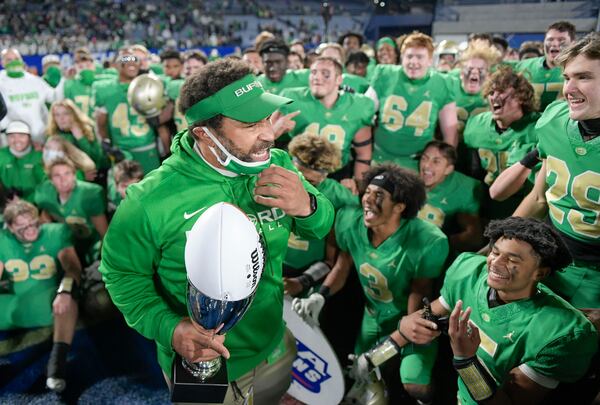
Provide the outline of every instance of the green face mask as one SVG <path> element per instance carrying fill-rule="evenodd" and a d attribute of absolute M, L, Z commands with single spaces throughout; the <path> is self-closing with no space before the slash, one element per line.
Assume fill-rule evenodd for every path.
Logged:
<path fill-rule="evenodd" d="M 23 61 L 17 59 L 9 62 L 4 66 L 6 70 L 8 76 L 12 78 L 19 78 L 24 76 L 24 73 L 25 65 Z"/>
<path fill-rule="evenodd" d="M 259 173 L 270 166 L 271 156 L 270 152 L 267 160 L 256 162 L 246 162 L 239 159 L 230 153 L 216 138 L 207 127 L 201 127 L 216 145 L 219 150 L 226 156 L 225 160 L 221 159 L 215 148 L 209 147 L 210 150 L 221 165 L 227 170 L 240 175 L 255 175 Z"/>
<path fill-rule="evenodd" d="M 85 69 L 80 72 L 81 81 L 84 85 L 88 86 L 92 85 L 95 79 L 95 73 L 93 70 Z"/>

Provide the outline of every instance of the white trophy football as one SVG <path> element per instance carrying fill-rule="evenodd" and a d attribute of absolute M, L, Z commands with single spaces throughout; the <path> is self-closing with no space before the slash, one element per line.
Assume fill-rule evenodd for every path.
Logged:
<path fill-rule="evenodd" d="M 261 276 L 264 264 L 264 256 L 260 237 L 254 225 L 244 212 L 232 204 L 221 202 L 210 207 L 203 212 L 188 233 L 185 249 L 185 264 L 189 282 L 203 294 L 215 300 L 228 301 L 239 301 L 251 296 L 255 291 Z"/>

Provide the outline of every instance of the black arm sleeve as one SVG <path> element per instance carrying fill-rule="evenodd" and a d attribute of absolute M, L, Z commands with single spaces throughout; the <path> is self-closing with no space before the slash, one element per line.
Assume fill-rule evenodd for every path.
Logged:
<path fill-rule="evenodd" d="M 482 181 L 485 177 L 486 173 L 485 169 L 482 167 L 480 158 L 477 149 L 468 148 L 470 160 L 470 173 L 471 177 L 475 178 Z"/>

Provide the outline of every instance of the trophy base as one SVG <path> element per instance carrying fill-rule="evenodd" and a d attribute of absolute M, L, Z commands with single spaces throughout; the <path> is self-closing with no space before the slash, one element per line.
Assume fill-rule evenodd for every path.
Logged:
<path fill-rule="evenodd" d="M 223 403 L 228 389 L 227 372 L 225 365 L 223 363 L 215 375 L 202 381 L 198 377 L 194 377 L 186 368 L 182 363 L 182 357 L 176 353 L 173 365 L 173 377 L 171 393 L 171 402 L 177 402 L 214 403 L 218 404 Z"/>

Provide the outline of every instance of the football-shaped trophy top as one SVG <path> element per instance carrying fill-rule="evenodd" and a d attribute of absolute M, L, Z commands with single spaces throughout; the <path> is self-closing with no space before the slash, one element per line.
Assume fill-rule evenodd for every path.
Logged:
<path fill-rule="evenodd" d="M 262 274 L 264 263 L 264 253 L 260 238 L 254 224 L 241 209 L 229 203 L 220 202 L 204 210 L 188 233 L 185 248 L 185 265 L 189 282 L 204 295 L 217 300 L 228 301 L 239 301 L 252 295 L 255 291 Z"/>

